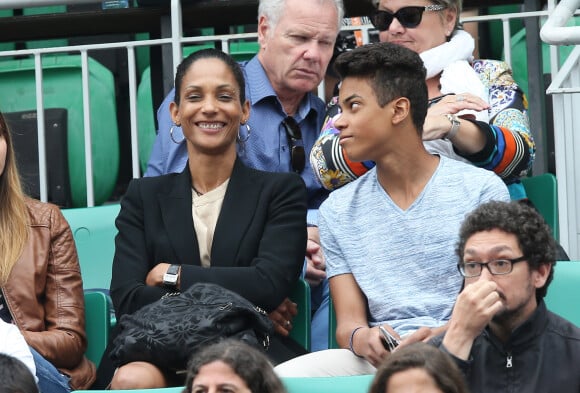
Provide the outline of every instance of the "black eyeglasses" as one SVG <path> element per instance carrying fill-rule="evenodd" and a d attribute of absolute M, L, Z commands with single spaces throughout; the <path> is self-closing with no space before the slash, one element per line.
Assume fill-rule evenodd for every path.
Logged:
<path fill-rule="evenodd" d="M 384 10 L 375 10 L 369 17 L 374 27 L 380 31 L 388 30 L 394 18 L 396 18 L 403 27 L 408 28 L 416 28 L 421 23 L 423 12 L 434 11 L 440 11 L 446 8 L 444 5 L 428 5 L 426 6 L 410 6 L 401 8 L 394 13 Z"/>
<path fill-rule="evenodd" d="M 514 259 L 501 259 L 484 262 L 463 262 L 458 264 L 458 269 L 462 275 L 467 278 L 477 277 L 481 275 L 483 267 L 486 267 L 492 275 L 503 275 L 511 273 L 515 263 L 527 260 L 526 256 L 522 256 Z"/>
<path fill-rule="evenodd" d="M 294 172 L 301 173 L 304 169 L 306 161 L 304 145 L 302 139 L 301 130 L 298 124 L 294 118 L 290 116 L 288 116 L 281 122 L 284 127 L 287 135 L 291 153 L 291 165 Z"/>

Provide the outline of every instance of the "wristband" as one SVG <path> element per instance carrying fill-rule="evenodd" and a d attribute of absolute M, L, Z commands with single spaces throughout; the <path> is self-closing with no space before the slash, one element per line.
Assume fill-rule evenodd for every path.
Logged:
<path fill-rule="evenodd" d="M 364 328 L 366 326 L 360 326 L 354 329 L 353 330 L 350 336 L 349 344 L 349 348 L 352 353 L 356 356 L 360 358 L 362 358 L 364 357 L 356 353 L 353 347 L 353 339 L 356 332 L 360 329 Z"/>

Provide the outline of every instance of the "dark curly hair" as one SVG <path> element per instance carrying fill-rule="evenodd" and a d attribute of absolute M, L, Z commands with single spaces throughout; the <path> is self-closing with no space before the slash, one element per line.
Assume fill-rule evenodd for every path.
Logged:
<path fill-rule="evenodd" d="M 235 373 L 244 381 L 252 393 L 287 393 L 281 381 L 274 371 L 267 357 L 257 349 L 243 342 L 233 339 L 226 339 L 208 346 L 193 355 L 188 367 L 188 373 L 185 387 L 182 393 L 191 393 L 192 389 L 192 384 L 202 367 L 213 362 L 220 361 L 230 366 Z"/>
<path fill-rule="evenodd" d="M 505 202 L 493 201 L 482 204 L 467 216 L 460 228 L 459 239 L 456 249 L 457 256 L 462 260 L 466 242 L 475 233 L 497 229 L 516 236 L 519 246 L 527 260 L 528 264 L 532 270 L 536 270 L 543 264 L 551 264 L 552 268 L 544 286 L 536 290 L 536 297 L 538 301 L 545 297 L 548 287 L 553 278 L 553 267 L 556 262 L 556 245 L 549 227 L 541 215 L 532 207 L 527 204 L 517 201 Z"/>
<path fill-rule="evenodd" d="M 425 80 L 426 72 L 423 62 L 417 53 L 404 47 L 390 43 L 384 42 L 365 45 L 339 55 L 334 66 L 341 79 L 348 77 L 359 77 L 368 78 L 377 98 L 378 104 L 382 107 L 396 98 L 405 97 L 410 101 L 412 119 L 417 131 L 421 136 L 428 107 L 428 100 L 427 89 Z"/>

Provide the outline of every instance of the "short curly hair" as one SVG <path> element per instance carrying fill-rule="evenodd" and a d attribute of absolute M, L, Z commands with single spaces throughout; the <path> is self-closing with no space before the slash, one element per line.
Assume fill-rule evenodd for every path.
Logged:
<path fill-rule="evenodd" d="M 545 297 L 549 285 L 553 278 L 553 267 L 556 262 L 556 245 L 549 226 L 535 208 L 520 201 L 513 201 L 507 202 L 493 201 L 482 204 L 467 216 L 461 226 L 456 251 L 457 256 L 462 261 L 467 240 L 476 233 L 497 229 L 516 236 L 519 246 L 527 260 L 528 264 L 532 270 L 537 270 L 542 264 L 550 264 L 552 268 L 544 286 L 536 290 L 536 297 L 538 301 Z"/>

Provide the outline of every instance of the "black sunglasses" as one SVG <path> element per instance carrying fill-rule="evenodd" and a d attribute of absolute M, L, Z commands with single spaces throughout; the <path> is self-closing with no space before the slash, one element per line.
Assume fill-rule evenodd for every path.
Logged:
<path fill-rule="evenodd" d="M 305 150 L 303 145 L 301 131 L 299 125 L 293 117 L 287 116 L 282 122 L 286 132 L 291 150 L 291 164 L 293 172 L 301 173 L 304 169 L 306 161 Z"/>
<path fill-rule="evenodd" d="M 375 10 L 369 18 L 374 27 L 380 31 L 388 30 L 394 18 L 396 18 L 403 27 L 408 28 L 416 28 L 421 23 L 423 12 L 432 11 L 440 11 L 446 8 L 444 5 L 428 5 L 426 6 L 410 6 L 401 8 L 394 13 L 383 10 Z"/>

